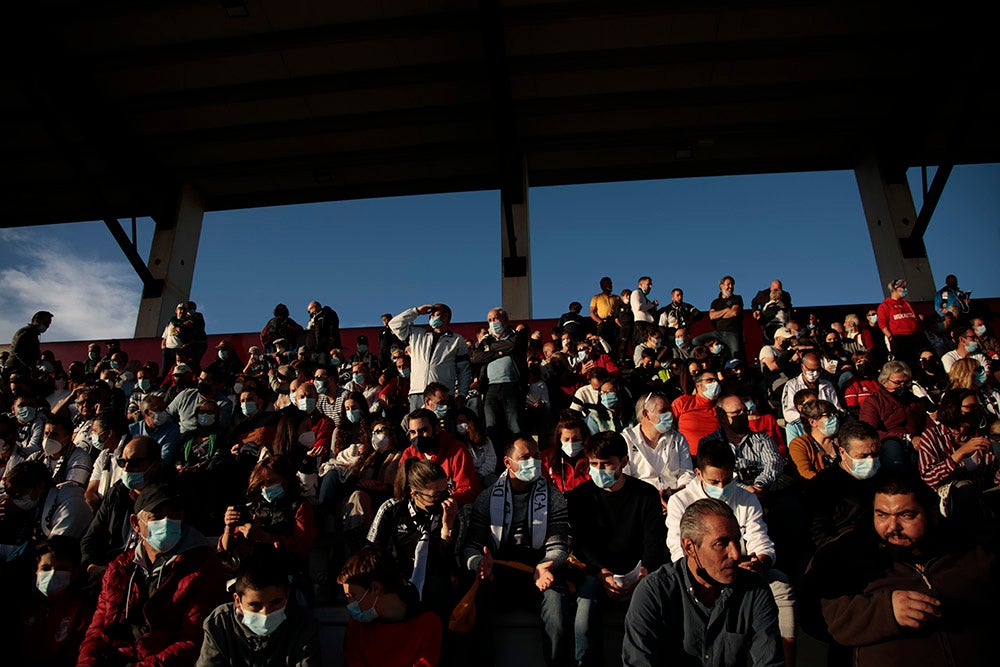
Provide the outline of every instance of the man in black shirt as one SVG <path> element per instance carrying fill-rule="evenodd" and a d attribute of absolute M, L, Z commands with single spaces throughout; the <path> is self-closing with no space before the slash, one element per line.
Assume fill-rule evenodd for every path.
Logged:
<path fill-rule="evenodd" d="M 711 302 L 709 316 L 715 327 L 715 337 L 721 340 L 729 349 L 733 356 L 740 357 L 742 352 L 742 321 L 743 301 L 741 296 L 734 294 L 735 282 L 733 276 L 725 276 L 719 281 L 720 296 Z M 700 345 L 703 335 L 696 339 L 695 343 Z"/>
<path fill-rule="evenodd" d="M 574 556 L 586 566 L 584 578 L 577 591 L 576 632 L 576 665 L 600 664 L 603 658 L 601 607 L 618 603 L 627 604 L 638 581 L 666 562 L 666 531 L 657 490 L 648 483 L 625 474 L 623 469 L 628 460 L 626 442 L 621 434 L 609 431 L 596 434 L 586 442 L 585 451 L 590 467 L 591 480 L 576 487 L 568 495 L 571 531 L 574 537 Z"/>
<path fill-rule="evenodd" d="M 40 335 L 46 331 L 51 324 L 53 317 L 52 313 L 45 311 L 40 311 L 34 314 L 30 324 L 16 331 L 11 342 L 10 356 L 3 368 L 3 383 L 7 383 L 11 374 L 16 371 L 26 371 L 30 373 L 37 365 L 40 355 Z"/>

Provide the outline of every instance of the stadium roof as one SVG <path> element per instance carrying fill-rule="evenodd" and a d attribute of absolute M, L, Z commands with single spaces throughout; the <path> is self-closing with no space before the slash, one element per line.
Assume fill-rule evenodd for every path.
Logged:
<path fill-rule="evenodd" d="M 2 142 L 7 226 L 142 216 L 170 216 L 181 183 L 191 183 L 212 210 L 370 197 L 502 188 L 522 182 L 524 168 L 531 186 L 622 180 L 853 168 L 863 155 L 876 151 L 903 166 L 1000 161 L 1000 94 L 991 27 L 954 3 L 517 0 L 382 0 L 367 2 L 283 0 L 155 0 L 139 3 L 71 3 L 37 0 L 7 6 L 1 115 L 7 120 Z"/>

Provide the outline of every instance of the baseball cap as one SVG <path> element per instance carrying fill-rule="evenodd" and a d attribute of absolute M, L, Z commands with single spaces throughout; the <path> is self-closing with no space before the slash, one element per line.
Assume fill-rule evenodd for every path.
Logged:
<path fill-rule="evenodd" d="M 142 489 L 134 504 L 134 513 L 137 514 L 142 511 L 148 511 L 153 513 L 164 505 L 169 504 L 177 509 L 181 509 L 180 498 L 175 489 L 172 485 L 165 483 L 155 483 L 149 485 Z"/>
<path fill-rule="evenodd" d="M 781 338 L 791 338 L 793 337 L 790 331 L 785 327 L 780 327 L 774 331 L 774 339 Z"/>

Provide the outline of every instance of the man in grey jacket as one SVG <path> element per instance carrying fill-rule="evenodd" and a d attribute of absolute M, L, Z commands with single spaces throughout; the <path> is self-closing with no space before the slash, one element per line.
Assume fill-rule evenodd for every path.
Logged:
<path fill-rule="evenodd" d="M 777 609 L 769 589 L 762 579 L 739 566 L 742 560 L 740 527 L 732 511 L 721 499 L 702 499 L 691 504 L 681 517 L 680 530 L 684 558 L 660 568 L 640 582 L 633 596 L 625 621 L 622 661 L 626 667 L 665 665 L 699 665 L 721 667 L 733 665 L 778 666 L 784 664 L 777 622 Z"/>
<path fill-rule="evenodd" d="M 472 378 L 467 344 L 463 338 L 450 330 L 452 312 L 446 304 L 424 304 L 404 311 L 390 321 L 389 327 L 394 335 L 402 341 L 408 341 L 411 361 L 410 388 L 410 411 L 423 407 L 423 390 L 429 383 L 437 382 L 447 387 L 450 393 L 457 391 L 457 396 L 463 400 L 468 393 Z M 429 329 L 412 326 L 417 317 L 424 314 L 429 314 Z"/>

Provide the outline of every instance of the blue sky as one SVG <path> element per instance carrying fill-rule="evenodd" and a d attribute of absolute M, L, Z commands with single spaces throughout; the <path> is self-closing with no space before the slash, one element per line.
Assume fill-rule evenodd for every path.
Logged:
<path fill-rule="evenodd" d="M 731 272 L 746 301 L 774 277 L 781 278 L 799 306 L 879 301 L 883 296 L 853 171 L 841 171 L 615 183 L 530 189 L 534 317 L 558 317 L 573 299 L 587 303 L 602 275 L 612 276 L 616 290 L 633 285 L 641 274 L 653 276 L 653 297 L 665 302 L 673 286 L 683 287 L 687 300 L 703 308 L 716 296 L 718 277 Z M 487 309 L 500 303 L 500 232 L 497 191 L 364 200 L 205 214 L 192 292 L 212 334 L 260 330 L 277 302 L 286 303 L 301 323 L 310 299 L 334 306 L 344 327 L 376 324 L 380 314 L 435 300 L 451 304 L 457 321 L 484 320 Z M 142 286 L 102 222 L 0 230 L 0 340 L 6 341 L 38 309 L 52 310 L 57 318 L 47 341 L 131 337 Z M 1000 297 L 1000 164 L 955 167 L 925 238 L 936 283 L 953 271 L 977 297 Z M 146 257 L 152 235 L 152 221 L 141 220 L 138 249 Z M 917 209 L 921 205 L 919 169 L 908 171 Z"/>

